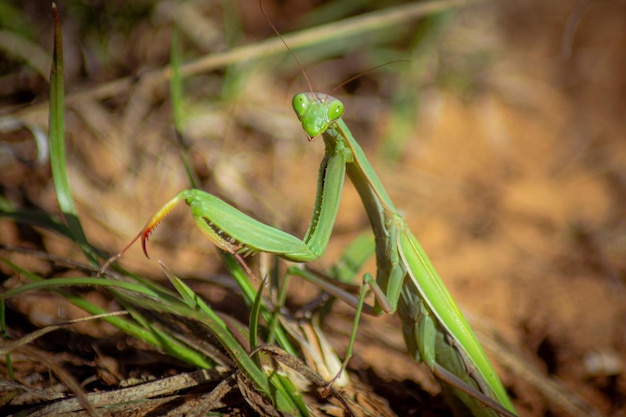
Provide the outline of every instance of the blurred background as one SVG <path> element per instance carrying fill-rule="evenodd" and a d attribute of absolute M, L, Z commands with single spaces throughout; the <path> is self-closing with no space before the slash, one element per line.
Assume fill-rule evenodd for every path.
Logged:
<path fill-rule="evenodd" d="M 262 0 L 266 17 L 256 1 L 63 1 L 58 4 L 63 25 L 67 103 L 66 120 L 69 176 L 82 221 L 91 242 L 114 254 L 133 238 L 154 211 L 189 184 L 180 156 L 180 146 L 187 148 L 201 187 L 259 219 L 301 237 L 306 232 L 314 199 L 318 166 L 324 150 L 321 140 L 308 141 L 290 106 L 293 94 L 309 90 L 304 71 L 316 92 L 333 92 L 346 106 L 345 120 L 450 289 L 472 323 L 496 333 L 517 356 L 561 381 L 573 395 L 609 417 L 626 415 L 626 305 L 624 295 L 626 263 L 626 140 L 624 136 L 626 95 L 626 2 L 618 1 L 433 2 L 440 10 L 414 19 L 406 11 L 390 23 L 366 24 L 365 14 L 383 22 L 386 11 L 416 4 L 397 1 L 361 1 Z M 45 146 L 32 132 L 47 131 L 48 76 L 51 59 L 53 26 L 48 2 L 3 0 L 0 4 L 0 187 L 2 206 L 58 212 Z M 351 367 L 384 398 L 409 402 L 412 394 L 390 388 L 380 381 L 419 383 L 414 366 L 404 357 L 399 323 L 396 318 L 372 318 L 361 329 Z M 214 248 L 196 229 L 186 209 L 181 207 L 166 219 L 150 239 L 151 258 L 162 260 L 181 277 L 203 281 L 223 272 Z M 322 270 L 331 266 L 346 244 L 369 225 L 353 185 L 347 183 L 329 253 L 315 265 Z M 522 416 L 568 415 L 501 359 L 494 361 Z M 80 254 L 55 235 L 0 218 L 0 244 L 36 248 L 55 255 L 80 258 Z M 182 120 L 183 144 L 175 136 L 169 90 L 170 43 L 175 30 L 181 44 L 185 71 Z M 74 314 L 34 297 L 26 297 L 11 307 L 39 327 Z M 354 311 L 338 303 L 325 328 L 341 353 Z M 128 268 L 156 280 L 165 279 L 156 261 L 147 260 L 136 246 L 121 261 Z M 324 31 L 324 24 L 355 17 L 354 32 Z M 289 35 L 304 29 L 315 30 L 305 46 Z M 291 52 L 278 40 L 268 18 L 284 36 Z M 22 266 L 35 270 L 47 268 L 27 258 Z M 17 253 L 3 251 L 2 258 L 22 259 Z M 422 415 L 406 407 L 398 415 Z M 95 338 L 112 329 L 93 329 Z M 12 275 L 0 265 L 3 281 Z M 307 301 L 296 292 L 293 303 Z"/>

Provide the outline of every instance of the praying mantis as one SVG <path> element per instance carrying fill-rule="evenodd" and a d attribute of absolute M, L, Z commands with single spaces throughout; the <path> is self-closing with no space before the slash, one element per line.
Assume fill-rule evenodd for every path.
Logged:
<path fill-rule="evenodd" d="M 239 258 L 259 252 L 272 253 L 284 259 L 300 263 L 314 261 L 323 255 L 329 242 L 338 209 L 346 172 L 359 193 L 374 234 L 377 266 L 376 279 L 366 273 L 362 281 L 373 291 L 376 301 L 373 312 L 399 315 L 408 352 L 416 361 L 425 363 L 441 382 L 459 415 L 490 416 L 516 416 L 516 412 L 501 382 L 473 332 L 434 268 L 425 252 L 394 205 L 363 151 L 343 120 L 344 106 L 341 101 L 329 95 L 315 92 L 310 92 L 296 94 L 291 103 L 310 141 L 321 135 L 325 145 L 325 154 L 319 169 L 316 198 L 310 225 L 303 239 L 262 223 L 243 213 L 217 197 L 197 189 L 184 190 L 171 199 L 148 220 L 140 233 L 127 247 L 140 237 L 147 257 L 146 244 L 147 238 L 161 220 L 181 201 L 185 201 L 200 231 L 218 248 Z M 355 321 L 355 332 L 365 293 L 362 289 Z M 304 273 L 300 275 L 315 282 L 315 277 Z"/>

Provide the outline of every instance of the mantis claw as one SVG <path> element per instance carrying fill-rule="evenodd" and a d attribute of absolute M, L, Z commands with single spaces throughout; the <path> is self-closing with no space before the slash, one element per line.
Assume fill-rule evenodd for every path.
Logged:
<path fill-rule="evenodd" d="M 184 196 L 180 193 L 170 200 L 149 219 L 135 239 L 122 251 L 122 253 L 140 237 L 143 251 L 146 258 L 150 259 L 147 249 L 147 243 L 148 239 L 152 233 L 164 218 L 168 215 Z"/>
<path fill-rule="evenodd" d="M 141 243 L 143 252 L 147 259 L 150 259 L 147 249 L 147 242 L 150 235 L 156 226 L 156 224 L 153 228 L 146 230 L 144 229 L 141 233 Z"/>

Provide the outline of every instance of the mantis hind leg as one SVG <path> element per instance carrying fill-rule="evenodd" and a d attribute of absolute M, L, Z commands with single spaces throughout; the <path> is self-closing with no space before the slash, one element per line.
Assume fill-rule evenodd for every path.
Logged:
<path fill-rule="evenodd" d="M 361 288 L 352 329 L 349 344 L 343 361 L 340 369 L 338 372 L 327 385 L 330 386 L 340 377 L 347 366 L 353 354 L 353 348 L 360 319 L 365 303 L 365 297 L 367 293 L 367 287 L 365 284 L 373 282 L 375 283 L 374 278 L 368 273 L 366 273 L 363 278 L 363 284 Z"/>
<path fill-rule="evenodd" d="M 330 386 L 336 379 L 340 377 L 342 372 L 347 366 L 352 356 L 353 348 L 356 337 L 358 326 L 365 305 L 365 299 L 368 287 L 372 290 L 378 303 L 381 307 L 382 311 L 378 311 L 375 307 L 370 314 L 379 316 L 384 312 L 392 315 L 396 308 L 393 300 L 389 300 L 374 278 L 369 272 L 363 275 L 363 284 L 361 288 L 357 306 L 350 339 L 343 363 L 340 370 L 337 374 L 329 383 Z M 393 277 L 404 273 L 399 267 L 395 268 L 393 266 L 389 276 Z"/>

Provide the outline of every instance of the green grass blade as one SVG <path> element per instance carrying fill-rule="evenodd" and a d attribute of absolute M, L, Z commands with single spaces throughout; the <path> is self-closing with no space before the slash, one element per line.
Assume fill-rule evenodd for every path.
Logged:
<path fill-rule="evenodd" d="M 375 246 L 374 237 L 370 231 L 358 235 L 347 247 L 340 258 L 332 267 L 329 276 L 341 282 L 348 283 L 352 283 L 355 279 L 356 275 L 363 266 L 375 253 Z M 332 306 L 337 299 L 331 296 L 320 309 L 319 315 L 321 321 L 330 313 Z"/>
<path fill-rule="evenodd" d="M 375 246 L 374 237 L 372 233 L 368 231 L 357 236 L 348 246 L 344 251 L 338 261 L 332 266 L 330 276 L 342 282 L 349 283 L 353 281 L 355 276 L 365 263 L 369 259 L 375 254 Z"/>
<path fill-rule="evenodd" d="M 62 289 L 60 287 L 82 285 L 105 286 L 111 288 L 125 289 L 132 292 L 139 291 L 144 295 L 157 299 L 160 295 L 139 285 L 135 284 L 90 277 L 80 277 L 44 279 L 30 272 L 7 260 L 2 260 L 5 264 L 33 282 L 0 294 L 0 301 L 34 290 L 51 290 L 57 292 L 73 304 L 91 314 L 103 314 L 108 312 L 82 298 Z M 141 327 L 126 319 L 114 316 L 102 319 L 128 334 L 144 341 L 183 361 L 205 369 L 211 368 L 214 364 L 204 356 L 182 344 L 163 332 L 157 332 Z M 155 300 L 155 304 L 163 305 L 166 303 L 158 303 Z"/>
<path fill-rule="evenodd" d="M 249 320 L 249 344 L 251 349 L 254 349 L 258 344 L 258 336 L 259 316 L 261 311 L 261 307 L 263 298 L 263 291 L 265 284 L 266 280 L 263 280 L 258 290 L 253 303 L 251 309 Z"/>
<path fill-rule="evenodd" d="M 60 19 L 56 5 L 53 3 L 52 7 L 54 19 L 54 42 L 53 61 L 50 74 L 50 99 L 49 122 L 49 131 L 51 147 L 51 165 L 53 180 L 58 202 L 66 223 L 74 240 L 82 249 L 91 262 L 96 264 L 96 258 L 89 245 L 81 225 L 75 205 L 73 200 L 67 172 L 65 145 L 64 102 L 64 77 L 63 54 L 63 43 Z"/>
<path fill-rule="evenodd" d="M 172 274 L 165 268 L 163 268 L 169 280 L 181 296 L 188 307 L 194 310 L 198 308 L 198 295 L 181 280 L 176 276 Z"/>
<path fill-rule="evenodd" d="M 244 295 L 244 299 L 248 306 L 251 306 L 256 297 L 257 291 L 252 285 L 246 273 L 236 259 L 232 255 L 224 253 L 222 257 L 231 275 L 236 281 L 242 290 Z M 278 325 L 275 329 L 275 337 L 279 345 L 290 354 L 297 355 L 297 351 L 289 339 L 285 330 Z M 264 308 L 261 311 L 262 316 L 266 322 L 270 323 L 272 319 L 272 313 Z"/>
<path fill-rule="evenodd" d="M 182 78 L 180 72 L 182 57 L 182 49 L 180 41 L 179 32 L 176 27 L 172 27 L 172 32 L 170 56 L 170 63 L 172 71 L 172 75 L 170 81 L 170 96 L 172 107 L 173 118 L 175 129 L 175 134 L 180 156 L 186 173 L 190 183 L 190 188 L 197 188 L 199 183 L 198 177 L 191 165 L 188 153 L 188 149 L 183 132 L 183 91 Z"/>
<path fill-rule="evenodd" d="M 246 374 L 259 390 L 275 400 L 278 408 L 283 411 L 292 413 L 299 408 L 292 394 L 284 389 L 283 385 L 279 384 L 272 378 L 267 376 L 254 360 L 249 355 L 245 348 L 240 344 L 227 325 L 213 310 L 208 304 L 181 280 L 170 272 L 164 269 L 169 279 L 182 296 L 189 310 L 179 313 L 206 325 L 220 342 L 237 365 L 238 369 Z"/>
<path fill-rule="evenodd" d="M 41 211 L 27 210 L 22 210 L 18 211 L 3 205 L 0 209 L 0 216 L 14 221 L 20 223 L 26 224 L 43 228 L 57 233 L 63 236 L 71 239 L 72 235 L 69 228 L 63 223 L 54 218 L 47 213 Z"/>

